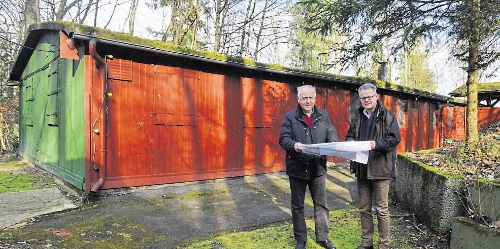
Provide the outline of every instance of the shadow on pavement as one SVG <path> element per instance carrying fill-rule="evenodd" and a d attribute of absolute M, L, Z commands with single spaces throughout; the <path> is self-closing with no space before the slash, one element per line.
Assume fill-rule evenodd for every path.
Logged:
<path fill-rule="evenodd" d="M 67 211 L 55 210 L 58 212 L 47 214 L 32 212 L 31 222 L 21 227 L 16 228 L 18 234 L 37 234 L 45 239 L 24 238 L 33 249 L 51 244 L 52 246 L 63 245 L 67 247 L 92 248 L 101 243 L 136 245 L 151 248 L 171 248 L 224 231 L 243 231 L 291 220 L 288 178 L 284 172 L 214 180 L 103 191 L 86 203 Z M 353 208 L 356 201 L 356 183 L 346 164 L 331 164 L 328 170 L 327 185 L 328 205 L 331 210 Z M 10 216 L 9 210 L 20 209 L 2 198 L 0 214 Z M 312 201 L 308 192 L 306 199 L 306 216 L 312 216 Z M 69 200 L 63 195 L 56 202 L 63 206 Z M 15 241 L 0 241 L 0 245 L 8 243 L 15 243 Z M 42 190 L 55 193 L 55 190 Z M 44 204 L 39 201 L 35 201 L 36 204 Z"/>

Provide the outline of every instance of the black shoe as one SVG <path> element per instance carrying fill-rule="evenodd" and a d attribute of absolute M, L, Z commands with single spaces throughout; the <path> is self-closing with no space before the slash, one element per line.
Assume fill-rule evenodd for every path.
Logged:
<path fill-rule="evenodd" d="M 336 249 L 336 247 L 328 240 L 324 240 L 326 241 L 317 241 L 317 245 L 318 244 L 324 248 L 331 249 Z"/>
<path fill-rule="evenodd" d="M 366 247 L 362 246 L 360 246 L 356 249 L 373 249 L 373 246 Z"/>
<path fill-rule="evenodd" d="M 297 241 L 297 243 L 295 249 L 305 249 L 306 247 L 306 241 Z"/>

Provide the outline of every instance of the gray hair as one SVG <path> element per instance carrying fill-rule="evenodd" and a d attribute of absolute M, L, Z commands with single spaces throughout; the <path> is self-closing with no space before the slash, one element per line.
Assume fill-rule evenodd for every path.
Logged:
<path fill-rule="evenodd" d="M 314 96 L 316 96 L 316 90 L 314 86 L 310 85 L 303 85 L 297 88 L 297 96 L 300 97 L 301 92 L 307 88 L 310 88 L 314 90 Z"/>
<path fill-rule="evenodd" d="M 370 83 L 366 83 L 361 86 L 360 86 L 358 90 L 358 94 L 361 94 L 361 91 L 371 89 L 373 90 L 376 95 L 377 91 L 377 87 L 374 85 Z"/>

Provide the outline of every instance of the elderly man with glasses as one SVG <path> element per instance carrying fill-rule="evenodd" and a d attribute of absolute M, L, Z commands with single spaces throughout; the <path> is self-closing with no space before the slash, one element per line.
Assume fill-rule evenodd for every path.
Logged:
<path fill-rule="evenodd" d="M 359 209 L 361 221 L 362 235 L 361 233 L 362 242 L 358 249 L 373 249 L 374 224 L 372 209 L 372 203 L 375 202 L 375 209 L 378 221 L 378 231 L 379 235 L 378 248 L 383 249 L 389 248 L 390 240 L 390 218 L 388 206 L 388 197 L 390 178 L 396 176 L 396 148 L 401 139 L 397 120 L 394 113 L 385 108 L 377 98 L 377 86 L 368 83 L 361 86 L 358 90 L 361 107 L 352 114 L 350 125 L 344 141 L 370 141 L 371 147 L 367 164 L 360 163 L 352 161 L 350 165 L 351 170 L 355 175 L 357 179 L 357 186 L 359 198 Z"/>

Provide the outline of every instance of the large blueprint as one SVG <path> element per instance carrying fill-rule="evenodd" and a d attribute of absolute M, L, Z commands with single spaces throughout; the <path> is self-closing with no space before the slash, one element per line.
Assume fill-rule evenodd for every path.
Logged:
<path fill-rule="evenodd" d="M 335 142 L 329 143 L 307 144 L 300 145 L 306 149 L 301 150 L 304 153 L 315 155 L 325 155 L 342 157 L 350 160 L 366 164 L 368 160 L 369 151 L 371 148 L 370 141 L 351 141 L 347 142 Z"/>

